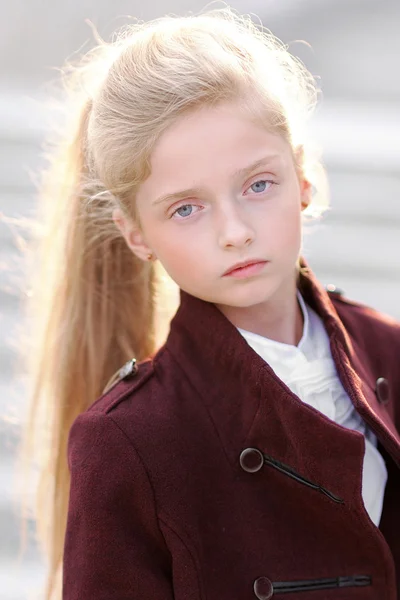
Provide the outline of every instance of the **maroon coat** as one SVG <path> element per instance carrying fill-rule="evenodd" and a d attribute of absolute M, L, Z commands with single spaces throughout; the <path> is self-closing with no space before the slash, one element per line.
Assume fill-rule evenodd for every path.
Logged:
<path fill-rule="evenodd" d="M 242 600 L 278 598 L 321 600 L 396 600 L 400 586 L 400 324 L 337 293 L 327 293 L 311 272 L 302 276 L 300 288 L 307 303 L 321 315 L 330 338 L 332 354 L 341 381 L 357 410 L 375 433 L 389 472 L 380 527 L 375 527 L 364 507 L 361 493 L 364 435 L 340 426 L 296 397 L 215 306 L 181 292 L 181 304 L 172 322 L 168 341 L 151 360 L 143 361 L 136 372 L 118 382 L 76 420 L 70 432 L 68 456 L 72 479 L 64 558 L 63 600 Z"/>

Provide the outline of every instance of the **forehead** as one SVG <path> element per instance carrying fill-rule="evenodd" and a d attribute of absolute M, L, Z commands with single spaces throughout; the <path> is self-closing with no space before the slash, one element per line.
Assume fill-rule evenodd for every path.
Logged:
<path fill-rule="evenodd" d="M 282 136 L 271 132 L 266 126 L 244 111 L 230 105 L 203 108 L 180 118 L 164 132 L 156 144 L 150 157 L 150 175 L 146 183 L 150 185 L 160 179 L 164 182 L 177 178 L 181 180 L 197 178 L 243 168 L 266 155 L 277 155 L 281 162 L 285 162 L 290 154 L 289 146 Z"/>

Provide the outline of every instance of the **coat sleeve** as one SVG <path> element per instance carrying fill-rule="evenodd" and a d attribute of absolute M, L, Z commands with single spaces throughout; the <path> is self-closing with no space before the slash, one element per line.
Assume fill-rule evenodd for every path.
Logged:
<path fill-rule="evenodd" d="M 159 529 L 152 487 L 143 464 L 133 445 L 110 415 L 89 411 L 77 417 L 70 431 L 68 441 L 68 462 L 71 475 L 71 481 L 63 559 L 63 575 L 62 600 L 139 600 L 156 598 L 160 600 L 173 600 L 171 556 Z"/>

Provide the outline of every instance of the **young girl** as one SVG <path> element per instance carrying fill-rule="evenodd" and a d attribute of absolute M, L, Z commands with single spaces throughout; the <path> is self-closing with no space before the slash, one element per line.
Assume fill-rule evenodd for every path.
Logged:
<path fill-rule="evenodd" d="M 41 400 L 50 429 L 47 460 L 39 493 L 41 522 L 49 541 L 50 567 L 47 599 L 56 594 L 58 576 L 64 600 L 264 600 L 272 598 L 395 600 L 400 588 L 400 323 L 344 297 L 337 288 L 324 289 L 301 255 L 303 214 L 322 212 L 325 203 L 323 170 L 309 152 L 305 124 L 318 94 L 312 76 L 271 33 L 226 8 L 191 17 L 168 17 L 128 27 L 110 44 L 102 43 L 84 57 L 69 79 L 74 98 L 78 98 L 77 124 L 70 123 L 47 182 L 40 266 L 33 298 L 41 311 L 42 347 L 36 353 L 35 409 Z M 160 265 L 177 285 L 180 301 L 164 340 L 159 342 L 165 280 Z"/>

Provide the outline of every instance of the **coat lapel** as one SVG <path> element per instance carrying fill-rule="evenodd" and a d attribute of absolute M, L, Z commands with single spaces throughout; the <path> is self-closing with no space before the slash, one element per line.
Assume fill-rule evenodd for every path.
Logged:
<path fill-rule="evenodd" d="M 307 302 L 314 305 L 315 309 L 323 320 L 330 336 L 332 355 L 334 359 L 339 377 L 355 408 L 396 462 L 400 465 L 400 436 L 386 406 L 382 405 L 377 398 L 376 385 L 381 373 L 373 371 L 371 364 L 371 357 L 346 330 L 340 317 L 326 290 L 321 285 L 303 258 L 302 262 L 305 266 L 305 275 L 301 279 L 300 286 Z M 347 305 L 344 309 L 351 310 L 351 305 Z M 343 351 L 337 352 L 337 346 Z M 373 348 L 373 340 L 369 346 Z M 360 321 L 358 328 L 363 326 Z"/>
<path fill-rule="evenodd" d="M 313 408 L 302 402 L 277 376 L 270 366 L 249 346 L 244 338 L 215 305 L 194 297 L 180 290 L 180 306 L 172 321 L 166 346 L 179 362 L 205 406 L 222 442 L 229 460 L 237 462 L 239 452 L 249 444 L 257 444 L 264 452 L 323 483 L 326 476 L 326 469 L 341 456 L 346 456 L 347 466 L 337 477 L 348 477 L 347 469 L 360 470 L 364 451 L 364 435 L 338 425 Z M 315 277 L 303 258 L 299 288 L 305 300 L 322 319 L 330 340 L 332 354 L 340 380 L 355 407 L 396 462 L 400 464 L 400 437 L 386 408 L 379 404 L 374 390 L 375 376 L 365 365 L 369 363 L 364 353 L 348 335 L 327 292 Z"/>

